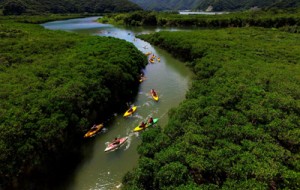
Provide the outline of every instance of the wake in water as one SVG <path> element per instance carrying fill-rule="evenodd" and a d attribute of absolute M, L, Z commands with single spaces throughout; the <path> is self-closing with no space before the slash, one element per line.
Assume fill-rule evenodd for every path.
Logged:
<path fill-rule="evenodd" d="M 118 190 L 122 185 L 122 183 L 121 183 L 115 187 L 117 188 Z"/>
<path fill-rule="evenodd" d="M 94 187 L 89 187 L 89 190 L 110 190 L 119 189 L 122 185 L 122 183 L 115 181 L 113 181 L 113 177 L 114 175 L 109 171 L 107 173 L 103 172 L 100 172 L 98 178 L 97 182 Z M 108 179 L 105 180 L 105 176 L 107 175 L 112 175 L 111 178 L 112 176 L 112 178 Z"/>
<path fill-rule="evenodd" d="M 106 133 L 108 130 L 108 128 L 103 128 L 100 133 Z"/>
<path fill-rule="evenodd" d="M 128 137 L 124 151 L 125 151 L 130 147 L 132 138 L 132 133 L 129 133 Z"/>
<path fill-rule="evenodd" d="M 134 118 L 143 119 L 143 116 L 142 116 L 137 113 L 132 116 Z"/>
<path fill-rule="evenodd" d="M 147 107 L 151 106 L 152 103 L 153 105 L 152 101 L 147 101 L 141 106 L 147 106 Z"/>

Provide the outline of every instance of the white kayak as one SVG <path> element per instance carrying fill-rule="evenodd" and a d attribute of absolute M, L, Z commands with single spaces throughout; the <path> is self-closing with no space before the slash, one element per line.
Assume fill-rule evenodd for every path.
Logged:
<path fill-rule="evenodd" d="M 105 150 L 104 151 L 106 152 L 111 151 L 117 149 L 127 141 L 128 137 L 122 137 L 124 138 L 120 138 L 108 144 Z"/>

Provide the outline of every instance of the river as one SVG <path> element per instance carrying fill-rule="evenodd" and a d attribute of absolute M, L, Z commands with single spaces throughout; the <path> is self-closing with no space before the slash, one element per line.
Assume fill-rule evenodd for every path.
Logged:
<path fill-rule="evenodd" d="M 121 181 L 124 174 L 134 168 L 137 164 L 138 160 L 137 147 L 141 142 L 141 138 L 139 133 L 134 133 L 131 131 L 145 119 L 150 117 L 159 118 L 158 125 L 163 126 L 167 124 L 168 118 L 167 112 L 172 108 L 177 106 L 185 99 L 185 95 L 190 85 L 193 74 L 183 63 L 173 58 L 170 54 L 163 50 L 135 37 L 135 35 L 143 33 L 155 32 L 163 29 L 155 28 L 143 28 L 139 27 L 123 28 L 107 24 L 101 24 L 94 21 L 99 17 L 90 17 L 88 18 L 72 19 L 68 20 L 49 22 L 41 25 L 45 28 L 55 30 L 62 30 L 79 33 L 102 36 L 110 36 L 123 39 L 134 44 L 142 53 L 151 52 L 161 58 L 160 62 L 157 61 L 153 64 L 148 64 L 144 70 L 146 80 L 140 84 L 138 95 L 134 101 L 130 103 L 138 106 L 137 110 L 132 117 L 124 118 L 122 113 L 116 113 L 114 117 L 103 122 L 107 124 L 102 132 L 91 139 L 87 139 L 92 143 L 86 143 L 84 150 L 84 159 L 74 170 L 63 184 L 57 184 L 56 189 L 84 190 L 95 189 L 106 190 L 119 189 L 121 186 Z M 105 153 L 104 150 L 107 143 L 116 137 L 122 137 L 129 136 L 128 142 L 119 149 L 113 152 Z M 158 102 L 154 102 L 149 93 L 152 88 L 157 91 L 160 98 Z M 176 29 L 168 28 L 163 30 L 178 30 Z"/>

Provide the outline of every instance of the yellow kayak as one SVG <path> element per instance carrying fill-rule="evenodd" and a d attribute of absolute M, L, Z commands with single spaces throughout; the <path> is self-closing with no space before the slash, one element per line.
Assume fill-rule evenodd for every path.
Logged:
<path fill-rule="evenodd" d="M 160 62 L 160 58 L 157 58 L 157 61 Z"/>
<path fill-rule="evenodd" d="M 147 56 L 150 56 L 148 55 L 152 54 L 152 52 L 148 52 L 144 54 Z"/>
<path fill-rule="evenodd" d="M 149 62 L 154 63 L 154 59 L 149 59 Z"/>
<path fill-rule="evenodd" d="M 132 111 L 130 111 L 130 109 L 125 112 L 123 116 L 125 117 L 129 116 L 135 112 L 137 108 L 137 106 L 133 106 L 132 109 Z"/>
<path fill-rule="evenodd" d="M 139 80 L 139 82 L 144 82 L 142 81 L 146 80 L 146 77 L 141 77 Z"/>
<path fill-rule="evenodd" d="M 140 125 L 136 127 L 135 127 L 133 131 L 136 132 L 142 131 L 143 130 L 155 124 L 156 122 L 157 124 L 158 118 L 154 118 L 156 119 L 153 119 L 153 123 L 151 123 L 149 124 L 148 122 L 144 128 L 140 127 Z"/>
<path fill-rule="evenodd" d="M 92 137 L 93 136 L 102 129 L 104 125 L 102 124 L 98 124 L 100 125 L 96 125 L 91 128 L 84 136 L 84 138 Z"/>
<path fill-rule="evenodd" d="M 155 96 L 152 92 L 151 94 L 152 98 L 156 101 L 160 100 L 159 99 L 158 94 L 157 96 L 157 92 Z"/>

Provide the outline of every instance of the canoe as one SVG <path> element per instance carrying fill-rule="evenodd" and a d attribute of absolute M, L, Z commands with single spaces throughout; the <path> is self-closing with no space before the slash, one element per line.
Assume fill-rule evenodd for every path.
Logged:
<path fill-rule="evenodd" d="M 117 139 L 119 143 L 112 142 L 108 144 L 104 151 L 106 152 L 114 150 L 119 148 L 120 147 L 127 141 L 128 137 L 125 137 Z"/>
<path fill-rule="evenodd" d="M 159 99 L 158 94 L 157 96 L 157 92 L 155 97 L 154 95 L 155 94 L 151 93 L 152 98 L 156 101 L 160 100 Z"/>
<path fill-rule="evenodd" d="M 84 136 L 84 138 L 92 137 L 93 136 L 102 129 L 104 125 L 102 124 L 98 124 L 100 125 L 96 125 L 96 126 L 91 128 Z"/>
<path fill-rule="evenodd" d="M 129 116 L 136 111 L 137 107 L 138 106 L 134 106 L 132 107 L 133 111 L 131 112 L 129 112 L 129 109 L 125 112 L 123 116 L 125 117 Z"/>
<path fill-rule="evenodd" d="M 145 128 L 140 127 L 140 125 L 139 125 L 136 127 L 135 127 L 133 131 L 136 132 L 141 131 L 153 125 L 158 122 L 158 118 L 154 118 L 153 121 L 153 123 L 149 124 L 148 122 L 145 127 Z"/>

